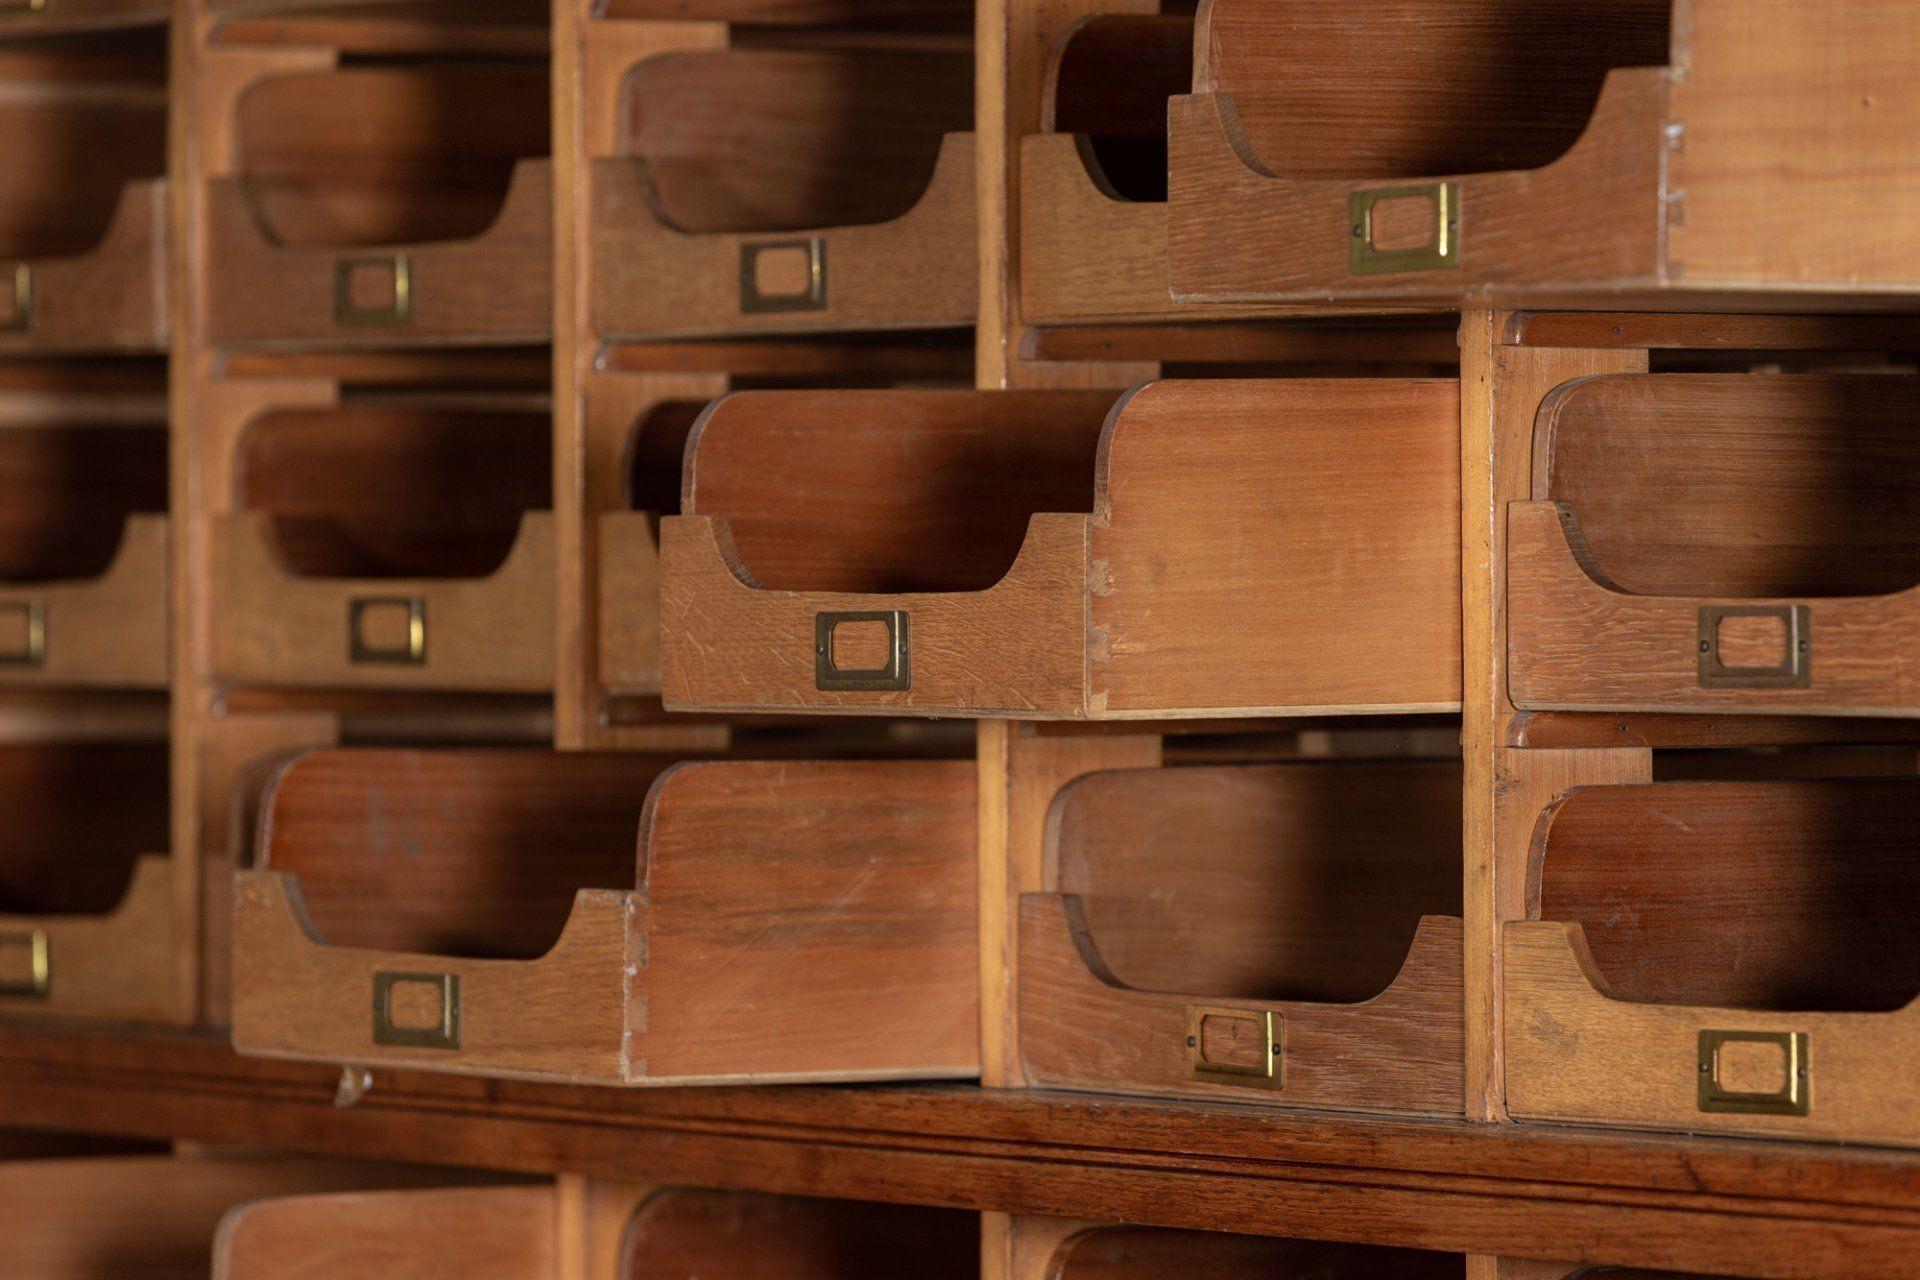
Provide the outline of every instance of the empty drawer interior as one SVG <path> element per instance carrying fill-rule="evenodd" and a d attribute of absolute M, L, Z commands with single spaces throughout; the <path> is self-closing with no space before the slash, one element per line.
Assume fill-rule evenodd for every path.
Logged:
<path fill-rule="evenodd" d="M 974 0 L 607 0 L 595 12 L 598 17 L 621 20 L 721 21 L 749 26 L 814 26 L 866 28 L 904 28 L 969 34 L 973 28 Z"/>
<path fill-rule="evenodd" d="M 841 1280 L 854 1276 L 909 1276 L 921 1280 L 976 1280 L 979 1275 L 979 1215 L 952 1210 L 736 1192 L 676 1189 L 657 1193 L 640 1204 L 627 1226 L 618 1274 L 624 1280 L 684 1280 L 688 1277 L 766 1277 L 781 1280 Z"/>
<path fill-rule="evenodd" d="M 158 401 L 135 397 L 122 404 L 105 397 L 54 397 L 0 390 L 0 583 L 26 583 L 96 577 L 108 568 L 124 540 L 129 516 L 166 512 L 168 469 L 164 408 Z"/>
<path fill-rule="evenodd" d="M 1377 1246 L 1142 1227 L 1102 1227 L 1072 1236 L 1061 1245 L 1047 1274 L 1055 1280 L 1182 1280 L 1191 1276 L 1302 1278 L 1317 1280 L 1464 1280 L 1465 1262 L 1461 1255 Z"/>
<path fill-rule="evenodd" d="M 100 915 L 112 911 L 124 898 L 140 856 L 165 852 L 169 842 L 169 792 L 167 750 L 163 743 L 94 743 L 86 744 L 0 745 L 0 809 L 6 813 L 5 831 L 0 836 L 0 915 Z"/>
<path fill-rule="evenodd" d="M 552 508 L 550 418 L 545 410 L 518 406 L 357 401 L 330 408 L 286 408 L 267 411 L 250 422 L 240 440 L 237 473 L 240 506 L 267 517 L 276 554 L 289 571 L 300 576 L 338 578 L 476 578 L 498 569 L 514 546 L 524 516 Z"/>
<path fill-rule="evenodd" d="M 480 235 L 497 220 L 519 163 L 549 154 L 548 76 L 542 64 L 505 61 L 346 63 L 345 64 L 334 70 L 274 76 L 251 86 L 239 99 L 234 129 L 235 163 L 249 207 L 268 237 L 284 246 L 319 249 L 466 239 Z"/>
<path fill-rule="evenodd" d="M 1167 196 L 1167 101 L 1192 87 L 1193 5 L 1167 0 L 1160 13 L 1101 14 L 1083 19 L 1063 33 L 1050 53 L 1041 126 L 1045 132 L 1082 136 L 1082 158 L 1097 183 L 1112 197 L 1139 202 L 1164 202 Z"/>

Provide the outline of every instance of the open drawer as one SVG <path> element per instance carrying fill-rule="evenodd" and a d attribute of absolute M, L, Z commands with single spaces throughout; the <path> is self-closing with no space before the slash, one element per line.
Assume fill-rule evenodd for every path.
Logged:
<path fill-rule="evenodd" d="M 1128 392 L 746 392 L 717 401 L 696 428 L 688 449 L 680 516 L 662 521 L 662 651 L 667 704 L 701 710 L 785 710 L 1071 719 L 1455 710 L 1460 703 L 1458 385 L 1447 380 L 1159 382 Z"/>
<path fill-rule="evenodd" d="M 661 1189 L 594 1182 L 574 1200 L 562 1200 L 552 1185 L 406 1190 L 284 1198 L 251 1204 L 231 1213 L 219 1232 L 213 1280 L 284 1280 L 294 1259 L 299 1273 L 337 1280 L 429 1280 L 455 1274 L 474 1280 L 559 1280 L 558 1241 L 571 1235 L 585 1251 L 572 1273 L 594 1280 L 660 1280 L 776 1276 L 784 1280 L 845 1280 L 850 1276 L 894 1276 L 928 1280 L 974 1280 L 979 1274 L 979 1216 L 959 1211 L 726 1191 Z"/>
<path fill-rule="evenodd" d="M 663 1084 L 962 1077 L 978 1074 L 975 768 L 973 762 L 680 763 L 665 757 L 499 752 L 321 751 L 296 759 L 275 781 L 264 813 L 260 868 L 240 874 L 236 889 L 233 1038 L 242 1053 L 606 1084 Z"/>
<path fill-rule="evenodd" d="M 1184 1280 L 1202 1275 L 1230 1280 L 1438 1280 L 1465 1280 L 1466 1264 L 1463 1255 L 1392 1247 L 1139 1226 L 1123 1226 L 1026 1217 L 1013 1219 L 1011 1280 Z"/>
<path fill-rule="evenodd" d="M 1920 1082 L 1908 1069 L 1920 1031 L 1920 947 L 1911 924 L 1920 903 L 1920 778 L 1653 783 L 1572 790 L 1543 816 L 1535 835 L 1526 920 L 1507 924 L 1504 937 L 1506 1073 L 1509 1108 L 1515 1117 L 1688 1131 L 1717 1131 L 1920 1146 Z"/>
<path fill-rule="evenodd" d="M 167 440 L 164 400 L 159 396 L 71 396 L 0 388 L 0 687 L 164 689 L 168 683 Z"/>
<path fill-rule="evenodd" d="M 1460 821 L 1460 766 L 1456 763 L 1338 762 L 1111 771 L 1087 775 L 1061 792 L 1047 821 L 1046 892 L 1021 897 L 1018 961 L 1018 1042 L 1026 1078 L 1031 1085 L 1333 1109 L 1459 1115 L 1464 1101 Z"/>
<path fill-rule="evenodd" d="M 1050 52 L 1041 105 L 1041 131 L 1020 139 L 1020 290 L 1023 319 L 1033 326 L 1134 320 L 1214 320 L 1260 314 L 1257 308 L 1181 304 L 1172 297 L 1168 266 L 1167 159 L 1168 100 L 1191 91 L 1194 23 L 1190 5 L 1168 0 L 1158 12 L 1129 11 L 1087 16 L 1063 30 Z"/>
<path fill-rule="evenodd" d="M 591 166 L 592 323 L 597 337 L 612 341 L 776 331 L 827 332 L 969 325 L 977 309 L 973 59 L 965 46 L 857 45 L 755 45 L 677 49 L 635 62 L 621 80 L 616 133 L 621 155 L 596 157 Z"/>
<path fill-rule="evenodd" d="M 237 95 L 230 129 L 232 153 L 208 187 L 208 333 L 219 344 L 307 344 L 375 346 L 501 344 L 543 342 L 551 332 L 551 228 L 547 72 L 542 64 L 508 60 L 399 60 L 261 75 Z M 254 50 L 212 56 L 245 57 Z"/>
<path fill-rule="evenodd" d="M 185 1021 L 191 1015 L 185 980 L 192 967 L 178 923 L 182 914 L 169 848 L 169 783 L 167 747 L 158 743 L 0 745 L 0 808 L 7 816 L 0 842 L 0 1014 L 159 1022 Z"/>
<path fill-rule="evenodd" d="M 107 53 L 11 52 L 0 76 L 0 287 L 0 354 L 159 351 L 166 347 L 165 269 L 167 88 L 165 46 L 157 32 L 151 41 L 130 38 Z M 7 17 L 0 16 L 0 38 L 10 33 Z"/>
<path fill-rule="evenodd" d="M 1899 126 L 1920 108 L 1910 12 L 1873 0 L 1613 0 L 1466 0 L 1440 7 L 1404 0 L 1328 5 L 1316 0 L 1214 0 L 1202 10 L 1193 95 L 1175 100 L 1170 117 L 1170 251 L 1174 295 L 1191 302 L 1356 300 L 1739 309 L 1901 307 L 1918 287 L 1914 157 Z"/>
<path fill-rule="evenodd" d="M 1895 375 L 1674 375 L 1613 375 L 1568 384 L 1543 402 L 1535 435 L 1533 501 L 1511 506 L 1508 525 L 1509 692 L 1519 708 L 1909 716 L 1920 714 L 1920 674 L 1908 659 L 1920 622 L 1920 440 L 1911 429 L 1920 407 L 1920 379 Z"/>
<path fill-rule="evenodd" d="M 552 515 L 550 415 L 519 397 L 387 396 L 265 408 L 237 436 L 234 508 L 214 519 L 216 673 L 229 680 L 290 686 L 538 692 L 552 688 L 555 549 Z"/>

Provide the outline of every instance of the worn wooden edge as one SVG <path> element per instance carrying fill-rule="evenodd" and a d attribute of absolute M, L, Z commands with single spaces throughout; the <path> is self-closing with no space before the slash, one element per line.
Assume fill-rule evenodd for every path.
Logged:
<path fill-rule="evenodd" d="M 238 1059 L 215 1037 L 0 1023 L 0 1122 L 27 1127 L 284 1147 L 389 1160 L 431 1155 L 447 1164 L 1209 1229 L 1336 1239 L 1549 1259 L 1583 1255 L 1638 1266 L 1786 1280 L 1907 1279 L 1920 1241 L 1920 1156 L 1912 1152 L 1544 1126 L 1410 1120 L 952 1086 L 638 1091 L 520 1084 L 376 1070 L 371 1091 L 351 1110 L 334 1107 L 338 1069 Z"/>
<path fill-rule="evenodd" d="M 23 604 L 40 609 L 44 620 L 44 660 L 32 666 L 0 666 L 0 688 L 19 686 L 57 688 L 165 690 L 168 686 L 168 517 L 162 513 L 136 512 L 126 518 L 120 543 L 105 569 L 97 577 L 18 585 L 0 584 L 0 607 Z M 69 659 L 68 635 L 81 636 L 81 657 Z"/>
<path fill-rule="evenodd" d="M 1783 350 L 1920 352 L 1920 318 L 1904 316 L 1794 314 L 1790 315 L 1709 315 L 1678 313 L 1559 311 L 1522 311 L 1509 317 L 1500 335 L 1501 345 L 1582 349 L 1640 349 L 1761 352 Z"/>

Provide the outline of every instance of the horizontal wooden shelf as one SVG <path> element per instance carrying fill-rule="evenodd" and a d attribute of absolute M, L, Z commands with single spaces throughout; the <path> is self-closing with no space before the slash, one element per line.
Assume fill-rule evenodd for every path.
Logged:
<path fill-rule="evenodd" d="M 1507 1082 L 1511 1112 L 1532 1118 L 1920 1146 L 1920 1094 L 1901 1065 L 1910 1060 L 1920 1006 L 1920 954 L 1909 927 L 1920 886 L 1920 781 L 1907 778 L 1687 782 L 1578 788 L 1546 812 L 1536 835 L 1529 919 L 1505 926 Z"/>
<path fill-rule="evenodd" d="M 1341 762 L 1109 771 L 1079 779 L 1055 800 L 1045 828 L 1049 891 L 1021 898 L 1016 1023 L 1025 1076 L 1034 1085 L 1336 1109 L 1459 1115 L 1464 1097 L 1459 765 Z"/>
<path fill-rule="evenodd" d="M 1514 704 L 1524 709 L 1856 716 L 1920 715 L 1920 677 L 1906 660 L 1907 641 L 1920 617 L 1920 458 L 1911 429 L 1920 380 L 1899 375 L 1616 375 L 1576 381 L 1546 397 L 1535 428 L 1533 501 L 1513 505 L 1509 518 L 1509 685 Z"/>
<path fill-rule="evenodd" d="M 1575 0 L 1518 6 L 1499 0 L 1450 5 L 1443 16 L 1409 0 L 1381 0 L 1329 9 L 1313 0 L 1219 0 L 1203 8 L 1192 94 L 1174 99 L 1170 119 L 1170 250 L 1173 296 L 1196 303 L 1379 301 L 1740 310 L 1910 309 L 1920 284 L 1909 184 L 1914 164 L 1899 126 L 1917 107 L 1909 12 L 1876 0 L 1807 5 L 1791 0 L 1627 0 L 1598 9 Z"/>
<path fill-rule="evenodd" d="M 265 801 L 258 869 L 241 873 L 235 890 L 234 1041 L 244 1053 L 516 1077 L 630 1085 L 970 1077 L 979 1074 L 974 762 L 683 763 L 666 756 L 495 752 L 344 751 L 308 754 L 282 770 Z"/>
<path fill-rule="evenodd" d="M 407 1071 L 376 1071 L 357 1106 L 338 1108 L 339 1068 L 237 1058 L 217 1035 L 119 1032 L 0 1022 L 0 1124 L 296 1149 L 374 1159 L 421 1159 L 486 1168 L 897 1202 L 1138 1224 L 1291 1236 L 1552 1259 L 1574 1252 L 1618 1264 L 1780 1280 L 1908 1280 L 1920 1237 L 1920 1153 L 1753 1140 L 1672 1137 L 1607 1130 L 1362 1117 L 949 1085 L 650 1091 L 485 1081 Z"/>
<path fill-rule="evenodd" d="M 619 134 L 628 152 L 592 161 L 589 248 L 593 331 L 603 341 L 630 341 L 756 333 L 944 328 L 971 324 L 977 307 L 975 166 L 971 59 L 967 52 L 834 48 L 697 47 L 656 53 L 635 63 L 619 82 Z"/>
<path fill-rule="evenodd" d="M 665 699 L 670 709 L 1117 719 L 1450 711 L 1459 707 L 1458 384 L 1449 380 L 1162 381 L 1128 392 L 777 392 L 730 395 L 710 408 L 689 441 L 680 516 L 662 520 L 661 626 Z"/>

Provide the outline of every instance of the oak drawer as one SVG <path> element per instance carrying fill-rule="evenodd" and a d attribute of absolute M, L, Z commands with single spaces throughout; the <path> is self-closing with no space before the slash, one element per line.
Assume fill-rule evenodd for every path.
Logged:
<path fill-rule="evenodd" d="M 1627 0 L 1598 7 L 1580 0 L 1475 0 L 1443 8 L 1396 0 L 1329 6 L 1314 0 L 1219 0 L 1202 8 L 1192 95 L 1175 99 L 1170 114 L 1170 256 L 1174 296 L 1190 302 L 1392 301 L 1443 304 L 1759 310 L 1904 309 L 1917 288 L 1914 159 L 1903 138 L 1920 102 L 1908 12 L 1876 0 L 1810 5 L 1791 0 Z"/>
<path fill-rule="evenodd" d="M 1462 1255 L 1382 1246 L 1140 1226 L 1125 1226 L 1033 1217 L 1011 1219 L 1012 1280 L 1170 1280 L 1174 1277 L 1311 1277 L 1315 1280 L 1464 1280 L 1467 1265 Z"/>
<path fill-rule="evenodd" d="M 307 754 L 281 772 L 266 801 L 260 868 L 239 875 L 235 904 L 234 1043 L 243 1053 L 607 1084 L 662 1084 L 965 1077 L 979 1072 L 974 765 L 970 762 L 702 763 L 647 756 L 575 756 L 533 752 L 336 751 Z"/>
<path fill-rule="evenodd" d="M 1907 1068 L 1920 988 L 1920 954 L 1911 927 L 1920 881 L 1920 781 L 1909 777 L 1639 784 L 1576 789 L 1548 809 L 1534 835 L 1527 918 L 1504 927 L 1506 1077 L 1509 1108 L 1519 1118 L 1905 1145 L 1920 1144 L 1920 1095 Z"/>
<path fill-rule="evenodd" d="M 1459 765 L 1343 762 L 1124 770 L 1088 775 L 1061 792 L 1047 821 L 1047 891 L 1020 898 L 1017 1030 L 1025 1077 L 1032 1085 L 1343 1110 L 1459 1114 L 1464 1102 Z"/>
<path fill-rule="evenodd" d="M 662 521 L 662 651 L 667 704 L 699 710 L 785 710 L 1071 719 L 1448 710 L 1459 706 L 1458 389 L 1453 381 L 1158 382 L 1129 392 L 742 393 L 716 402 L 696 428 L 688 449 L 680 516 Z"/>
<path fill-rule="evenodd" d="M 1920 406 L 1920 379 L 1896 375 L 1673 375 L 1615 375 L 1570 383 L 1543 402 L 1536 431 L 1533 501 L 1511 506 L 1508 519 L 1510 692 L 1519 708 L 1909 716 L 1920 713 L 1920 676 L 1907 659 L 1920 614 L 1920 445 L 1910 427 Z"/>

